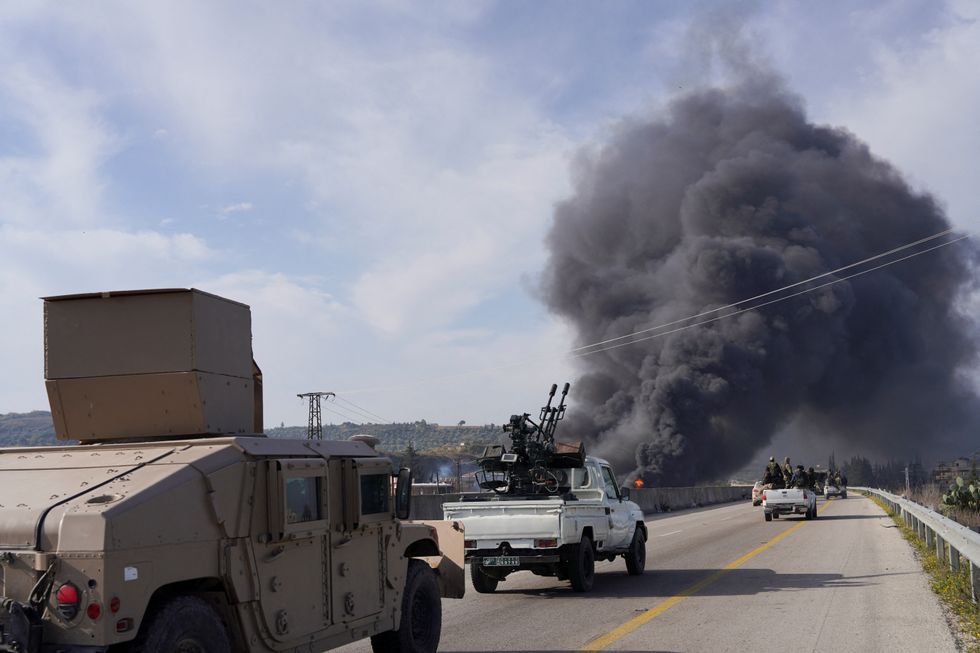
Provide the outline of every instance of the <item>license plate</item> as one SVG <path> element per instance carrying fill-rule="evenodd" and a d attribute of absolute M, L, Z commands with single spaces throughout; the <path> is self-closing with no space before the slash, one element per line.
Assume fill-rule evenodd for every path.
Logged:
<path fill-rule="evenodd" d="M 495 557 L 491 557 L 483 558 L 481 562 L 484 566 L 491 566 L 501 567 L 516 566 L 520 566 L 520 559 L 516 556 L 497 556 Z"/>

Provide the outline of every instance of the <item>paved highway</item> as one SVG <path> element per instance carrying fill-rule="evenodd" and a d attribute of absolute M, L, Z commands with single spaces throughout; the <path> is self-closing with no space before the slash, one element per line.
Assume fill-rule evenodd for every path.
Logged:
<path fill-rule="evenodd" d="M 441 652 L 567 652 L 587 650 L 632 651 L 822 651 L 954 651 L 955 642 L 921 568 L 893 523 L 872 501 L 853 495 L 845 500 L 821 501 L 819 519 L 785 518 L 765 523 L 760 509 L 745 503 L 656 517 L 647 522 L 649 530 L 647 572 L 641 577 L 627 577 L 624 562 L 598 563 L 594 592 L 577 595 L 564 583 L 523 572 L 510 576 L 493 595 L 478 594 L 469 586 L 464 600 L 444 600 Z M 338 650 L 348 653 L 370 651 L 370 644 L 362 642 Z"/>

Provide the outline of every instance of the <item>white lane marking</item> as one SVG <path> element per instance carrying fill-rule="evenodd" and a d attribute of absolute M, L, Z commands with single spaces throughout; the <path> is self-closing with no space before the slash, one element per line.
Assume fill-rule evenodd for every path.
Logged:
<path fill-rule="evenodd" d="M 678 531 L 674 531 L 659 535 L 657 536 L 660 537 L 664 537 L 682 532 L 681 530 L 676 530 Z"/>

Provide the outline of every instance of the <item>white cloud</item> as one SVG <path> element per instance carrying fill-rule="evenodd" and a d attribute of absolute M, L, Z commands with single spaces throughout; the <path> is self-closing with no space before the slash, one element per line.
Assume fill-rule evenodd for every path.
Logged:
<path fill-rule="evenodd" d="M 86 89 L 78 89 L 64 83 L 48 65 L 15 57 L 0 45 L 0 116 L 8 126 L 16 126 L 29 136 L 19 148 L 8 147 L 7 153 L 0 156 L 0 219 L 7 223 L 36 224 L 40 219 L 50 224 L 67 225 L 91 224 L 102 220 L 101 204 L 105 183 L 98 173 L 100 166 L 120 148 L 121 140 L 100 117 L 101 100 L 98 94 Z"/>
<path fill-rule="evenodd" d="M 960 225 L 980 231 L 980 200 L 975 191 L 977 153 L 980 149 L 980 131 L 976 117 L 980 104 L 980 22 L 976 3 L 952 2 L 947 4 L 947 21 L 925 34 L 923 39 L 894 43 L 877 42 L 874 48 L 874 64 L 863 88 L 838 93 L 830 109 L 836 119 L 870 143 L 873 150 L 896 164 L 922 187 L 936 194 L 948 207 L 951 218 Z"/>
<path fill-rule="evenodd" d="M 234 213 L 246 212 L 250 211 L 254 208 L 252 202 L 239 202 L 222 207 L 219 211 L 222 215 L 228 216 Z"/>

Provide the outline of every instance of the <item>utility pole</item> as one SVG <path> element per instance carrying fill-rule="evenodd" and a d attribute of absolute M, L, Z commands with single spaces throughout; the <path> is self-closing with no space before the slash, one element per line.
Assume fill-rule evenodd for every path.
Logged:
<path fill-rule="evenodd" d="M 302 399 L 308 399 L 309 405 L 308 427 L 307 432 L 307 439 L 312 440 L 322 440 L 321 402 L 321 398 L 326 397 L 335 396 L 334 392 L 311 392 L 296 395 Z"/>
<path fill-rule="evenodd" d="M 910 478 L 909 467 L 907 464 L 904 469 L 906 486 L 906 495 L 909 495 L 911 493 L 910 482 Z"/>

